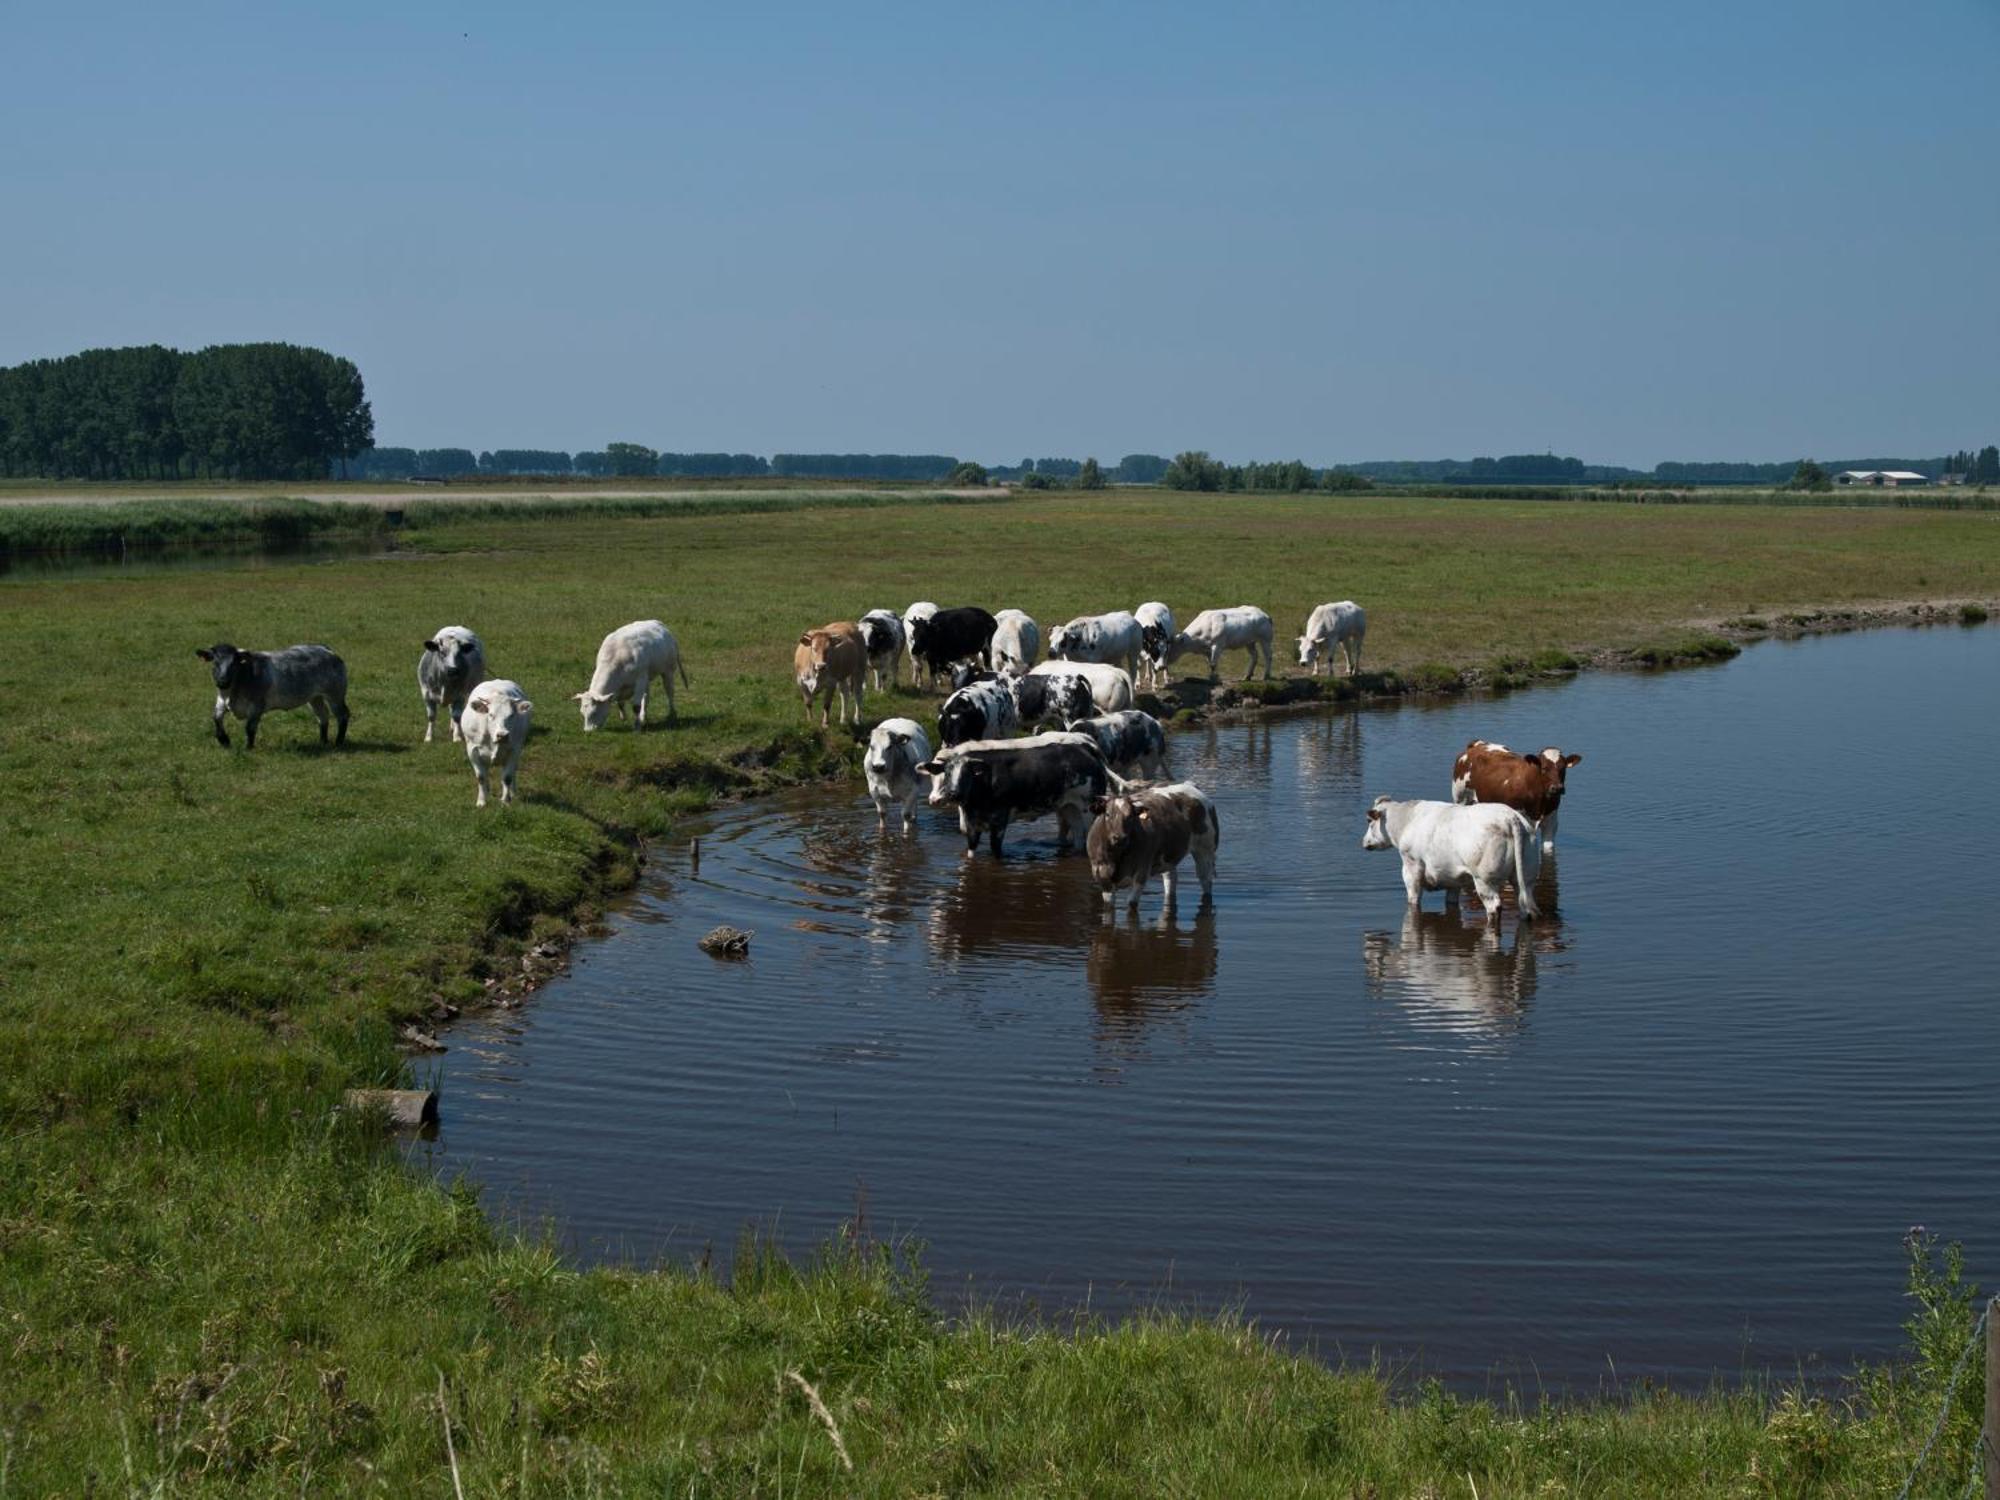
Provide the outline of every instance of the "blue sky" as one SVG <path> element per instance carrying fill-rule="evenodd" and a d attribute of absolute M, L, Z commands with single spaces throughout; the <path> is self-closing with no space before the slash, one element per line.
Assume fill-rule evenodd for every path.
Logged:
<path fill-rule="evenodd" d="M 621 437 L 675 450 L 942 451 L 994 461 L 1206 447 L 1223 457 L 1340 460 L 1554 450 L 1596 461 L 1925 455 L 2000 439 L 2000 215 L 1999 4 L 1875 3 L 1138 5 L 105 5 L 14 0 L 0 57 L 0 364 L 100 345 L 287 339 L 351 355 L 367 379 L 383 444 L 584 447 Z"/>

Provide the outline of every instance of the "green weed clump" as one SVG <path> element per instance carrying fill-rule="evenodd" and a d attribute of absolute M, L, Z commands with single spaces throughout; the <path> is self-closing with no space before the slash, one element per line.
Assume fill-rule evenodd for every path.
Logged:
<path fill-rule="evenodd" d="M 1741 647 L 1723 637 L 1712 635 L 1696 635 L 1634 647 L 1631 654 L 1636 662 L 1648 667 L 1661 668 L 1688 666 L 1727 660 L 1739 654 Z"/>
<path fill-rule="evenodd" d="M 1984 623 L 1989 617 L 1989 613 L 1985 606 L 1976 602 L 1968 602 L 1961 605 L 1958 612 L 1958 618 L 1962 624 L 1973 625 Z"/>

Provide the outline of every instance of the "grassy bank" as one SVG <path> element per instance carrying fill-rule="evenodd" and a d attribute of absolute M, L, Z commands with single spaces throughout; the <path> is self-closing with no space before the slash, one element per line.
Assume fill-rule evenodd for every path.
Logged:
<path fill-rule="evenodd" d="M 1261 602 L 1291 632 L 1314 602 L 1352 595 L 1370 608 L 1367 667 L 1411 674 L 1685 642 L 1689 621 L 1778 617 L 1884 598 L 2000 595 L 2000 523 L 1980 515 L 1117 494 L 984 505 L 484 517 L 414 525 L 398 554 L 238 570 L 0 581 L 0 826 L 10 878 L 0 884 L 0 1496 L 114 1489 L 448 1492 L 440 1383 L 468 1493 L 686 1491 L 1367 1493 L 1592 1494 L 1870 1493 L 1921 1442 L 1921 1399 L 1879 1386 L 1867 1408 L 1646 1394 L 1546 1413 L 1465 1404 L 1294 1361 L 1241 1328 L 1159 1321 L 1072 1337 L 937 1320 L 908 1274 L 859 1249 L 810 1275 L 755 1257 L 726 1285 L 688 1274 L 575 1273 L 545 1250 L 493 1232 L 470 1195 L 420 1183 L 332 1108 L 342 1087 L 395 1075 L 397 1025 L 478 1000 L 528 943 L 595 909 L 630 876 L 639 843 L 710 794 L 845 769 L 852 738 L 802 733 L 787 663 L 800 627 L 918 598 L 1017 604 L 1047 622 L 1108 605 Z M 453 746 L 423 746 L 413 670 L 420 640 L 450 621 L 481 630 L 496 671 L 522 680 L 540 709 L 517 808 L 475 817 L 469 771 Z M 303 715 L 269 720 L 256 753 L 223 752 L 207 734 L 208 679 L 192 648 L 214 642 L 330 642 L 348 659 L 355 715 L 349 749 L 322 754 Z M 678 727 L 582 736 L 569 702 L 605 629 L 654 614 L 676 628 L 694 680 Z M 791 1369 L 818 1390 L 856 1465 L 851 1478 Z"/>
<path fill-rule="evenodd" d="M 1006 493 L 946 492 L 916 488 L 846 489 L 793 483 L 746 492 L 714 486 L 698 491 L 660 489 L 655 493 L 596 496 L 528 491 L 439 498 L 435 491 L 413 490 L 393 508 L 326 498 L 245 493 L 241 498 L 143 499 L 103 503 L 0 506 L 0 559 L 77 556 L 116 558 L 199 549 L 216 551 L 303 548 L 319 541 L 385 539 L 407 527 L 425 530 L 503 520 L 508 522 L 654 518 L 681 515 L 745 515 L 809 509 L 869 509 L 887 506 L 1000 503 Z"/>

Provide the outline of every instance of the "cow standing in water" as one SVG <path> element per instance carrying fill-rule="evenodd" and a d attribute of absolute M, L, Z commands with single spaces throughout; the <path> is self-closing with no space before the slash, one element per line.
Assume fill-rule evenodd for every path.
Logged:
<path fill-rule="evenodd" d="M 1540 916 L 1531 891 L 1540 868 L 1533 828 L 1522 814 L 1501 805 L 1465 806 L 1439 801 L 1397 801 L 1381 795 L 1370 809 L 1362 847 L 1368 850 L 1394 849 L 1400 854 L 1407 899 L 1412 908 L 1419 906 L 1424 890 L 1444 890 L 1448 907 L 1457 905 L 1462 888 L 1474 889 L 1489 921 L 1498 921 L 1502 885 L 1514 883 L 1521 916 Z"/>
<path fill-rule="evenodd" d="M 1583 758 L 1578 754 L 1564 754 L 1558 747 L 1547 747 L 1534 754 L 1519 754 L 1498 743 L 1474 739 L 1456 759 L 1452 777 L 1453 800 L 1458 803 L 1496 803 L 1515 809 L 1538 828 L 1544 852 L 1553 852 L 1559 812 L 1566 789 L 1566 772 Z"/>

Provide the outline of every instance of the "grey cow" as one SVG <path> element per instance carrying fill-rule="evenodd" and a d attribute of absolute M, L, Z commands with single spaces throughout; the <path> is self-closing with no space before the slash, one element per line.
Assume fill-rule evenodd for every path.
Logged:
<path fill-rule="evenodd" d="M 330 714 L 338 720 L 337 743 L 344 745 L 350 717 L 346 701 L 347 674 L 343 659 L 322 644 L 299 644 L 274 652 L 244 651 L 226 642 L 197 650 L 196 655 L 210 664 L 217 691 L 213 717 L 215 736 L 225 748 L 231 743 L 224 724 L 225 713 L 233 713 L 245 723 L 246 744 L 253 749 L 258 725 L 265 712 L 291 709 L 310 704 L 319 723 L 321 744 L 326 744 Z"/>
<path fill-rule="evenodd" d="M 449 709 L 449 736 L 454 743 L 461 738 L 460 720 L 471 692 L 488 678 L 480 637 L 465 627 L 453 625 L 441 628 L 424 645 L 416 671 L 426 714 L 425 743 L 433 741 L 436 716 L 441 705 Z"/>

